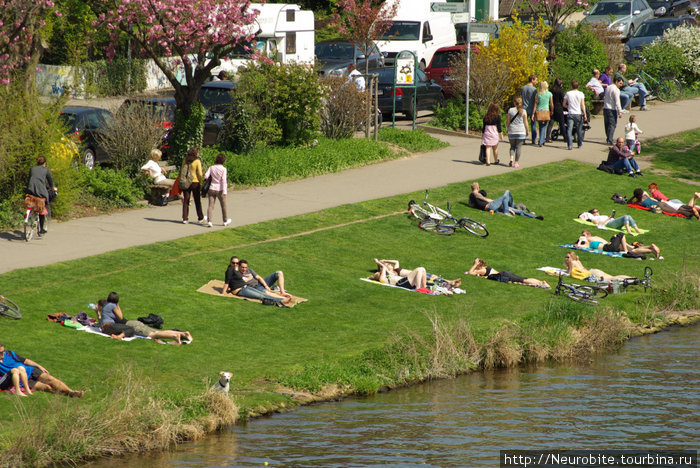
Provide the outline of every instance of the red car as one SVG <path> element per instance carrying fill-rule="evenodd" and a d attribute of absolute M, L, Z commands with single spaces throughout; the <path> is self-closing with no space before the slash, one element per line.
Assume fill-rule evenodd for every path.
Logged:
<path fill-rule="evenodd" d="M 453 91 L 453 84 L 449 74 L 453 62 L 458 55 L 466 53 L 466 44 L 444 47 L 437 50 L 433 56 L 430 65 L 424 70 L 427 76 L 442 87 L 445 93 L 446 97 L 457 97 Z"/>

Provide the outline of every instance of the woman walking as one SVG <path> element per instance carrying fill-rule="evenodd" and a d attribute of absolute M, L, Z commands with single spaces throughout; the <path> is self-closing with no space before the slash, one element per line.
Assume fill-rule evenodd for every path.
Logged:
<path fill-rule="evenodd" d="M 189 215 L 189 202 L 191 197 L 193 197 L 198 218 L 198 222 L 203 223 L 205 219 L 202 211 L 200 189 L 200 184 L 203 179 L 201 160 L 199 158 L 199 148 L 194 147 L 189 150 L 181 168 L 179 179 L 179 185 L 183 193 L 183 204 L 182 219 L 183 224 L 187 224 Z"/>
<path fill-rule="evenodd" d="M 565 140 L 566 128 L 563 105 L 564 94 L 563 87 L 563 81 L 558 77 L 554 82 L 552 89 L 553 109 L 553 113 L 547 127 L 546 141 L 547 143 L 551 142 L 551 134 L 555 120 L 559 125 L 559 133 Z"/>
<path fill-rule="evenodd" d="M 533 119 L 536 119 L 538 123 L 539 137 L 539 146 L 542 147 L 545 143 L 545 132 L 543 131 L 548 125 L 551 120 L 551 115 L 554 108 L 553 99 L 553 94 L 548 89 L 548 84 L 545 80 L 539 83 L 539 89 L 536 98 L 536 111 L 533 115 Z"/>
<path fill-rule="evenodd" d="M 227 170 L 224 164 L 226 157 L 223 153 L 219 153 L 216 157 L 214 166 L 209 167 L 204 176 L 204 179 L 211 177 L 211 183 L 207 194 L 208 200 L 208 206 L 207 215 L 204 219 L 207 223 L 207 227 L 212 227 L 212 217 L 215 204 L 218 198 L 221 207 L 223 224 L 224 226 L 228 226 L 232 220 L 227 217 L 227 208 L 226 204 L 227 190 Z"/>
<path fill-rule="evenodd" d="M 489 166 L 489 153 L 492 152 L 493 156 L 494 164 L 499 164 L 498 153 L 498 142 L 503 140 L 503 136 L 498 103 L 491 103 L 488 108 L 487 112 L 483 119 L 483 130 L 482 143 L 486 148 L 486 165 Z"/>
<path fill-rule="evenodd" d="M 522 147 L 529 134 L 529 125 L 526 124 L 527 120 L 527 114 L 522 105 L 522 99 L 519 95 L 513 98 L 513 106 L 508 110 L 507 117 L 507 132 L 510 145 L 510 159 L 509 166 L 519 168 L 518 164 L 521 154 Z"/>

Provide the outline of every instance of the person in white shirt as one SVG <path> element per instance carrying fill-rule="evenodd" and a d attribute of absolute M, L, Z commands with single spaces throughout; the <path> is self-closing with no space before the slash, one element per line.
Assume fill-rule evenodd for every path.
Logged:
<path fill-rule="evenodd" d="M 366 89 L 365 79 L 361 73 L 357 70 L 355 64 L 350 64 L 348 67 L 348 80 L 354 83 L 357 88 L 362 91 Z"/>
<path fill-rule="evenodd" d="M 578 148 L 582 147 L 583 139 L 583 122 L 587 119 L 585 103 L 584 101 L 585 97 L 583 93 L 578 90 L 579 86 L 578 80 L 572 80 L 572 89 L 565 94 L 563 102 L 564 107 L 568 110 L 567 119 L 567 146 L 570 151 L 572 148 L 572 136 L 574 128 L 576 128 L 578 143 Z"/>
<path fill-rule="evenodd" d="M 592 73 L 593 75 L 585 86 L 593 91 L 594 95 L 593 98 L 600 98 L 604 94 L 605 90 L 601 81 L 600 80 L 600 70 L 594 69 Z"/>
<path fill-rule="evenodd" d="M 618 77 L 613 84 L 608 86 L 604 96 L 604 103 L 603 107 L 605 131 L 606 135 L 606 143 L 612 146 L 618 117 L 622 118 L 622 110 L 619 87 L 623 83 L 622 79 Z"/>
<path fill-rule="evenodd" d="M 641 146 L 637 138 L 637 134 L 643 134 L 644 132 L 637 126 L 636 121 L 636 115 L 630 115 L 629 121 L 625 126 L 625 138 L 626 144 L 629 150 L 634 153 L 636 150 L 636 154 L 641 154 Z"/>
<path fill-rule="evenodd" d="M 174 183 L 174 179 L 168 179 L 164 174 L 162 168 L 158 163 L 163 153 L 157 149 L 153 149 L 150 154 L 152 158 L 140 169 L 144 172 L 148 173 L 149 176 L 153 178 L 153 184 L 172 187 Z"/>

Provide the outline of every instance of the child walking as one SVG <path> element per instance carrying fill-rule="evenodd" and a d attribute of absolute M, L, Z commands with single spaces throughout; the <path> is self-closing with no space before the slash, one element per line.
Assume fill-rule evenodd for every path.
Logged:
<path fill-rule="evenodd" d="M 637 134 L 643 134 L 644 132 L 640 130 L 636 123 L 636 115 L 630 115 L 629 121 L 625 126 L 625 139 L 627 147 L 631 153 L 635 153 L 639 155 L 641 152 L 641 145 L 637 138 Z"/>

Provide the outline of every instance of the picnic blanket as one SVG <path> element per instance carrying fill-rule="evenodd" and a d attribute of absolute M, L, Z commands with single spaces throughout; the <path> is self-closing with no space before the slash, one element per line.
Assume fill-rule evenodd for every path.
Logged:
<path fill-rule="evenodd" d="M 445 287 L 433 285 L 433 289 L 423 288 L 410 289 L 386 283 L 382 283 L 376 280 L 373 280 L 369 278 L 359 278 L 363 281 L 383 286 L 387 286 L 402 289 L 408 291 L 413 291 L 425 294 L 432 295 L 440 295 L 451 296 L 455 294 L 466 294 L 466 291 L 457 287 L 455 288 L 449 289 Z M 437 275 L 433 275 L 434 278 L 437 278 Z M 430 283 L 430 280 L 427 282 Z"/>
<path fill-rule="evenodd" d="M 600 254 L 612 257 L 623 257 L 623 252 L 609 252 L 601 250 L 581 247 L 579 247 L 573 244 L 560 244 L 559 246 L 567 249 L 571 249 L 583 251 L 598 254 Z"/>
<path fill-rule="evenodd" d="M 628 207 L 630 207 L 641 210 L 650 211 L 652 211 L 648 208 L 637 204 L 627 204 Z M 672 213 L 664 211 L 662 211 L 662 213 L 669 216 L 673 216 L 678 217 L 685 218 L 687 217 L 680 213 Z"/>
<path fill-rule="evenodd" d="M 542 271 L 543 271 L 547 273 L 547 274 L 554 275 L 569 276 L 569 275 L 566 270 L 559 268 L 548 266 L 543 266 L 545 267 L 540 267 L 536 269 Z"/>
<path fill-rule="evenodd" d="M 226 285 L 224 281 L 218 280 L 210 280 L 208 283 L 197 289 L 197 292 L 223 297 L 239 299 L 253 302 L 262 303 L 262 301 L 258 299 L 252 299 L 230 294 L 221 295 Z M 309 301 L 308 299 L 292 295 L 292 299 L 289 303 L 285 304 L 288 307 L 294 307 L 296 304 Z M 279 297 L 284 297 L 274 292 L 272 293 L 266 293 L 272 296 Z"/>
<path fill-rule="evenodd" d="M 360 278 L 360 280 L 379 285 L 384 286 L 395 288 L 411 292 L 417 292 L 430 295 L 439 295 L 439 293 L 422 288 L 413 289 L 409 289 L 394 285 L 386 283 L 382 283 L 378 281 L 367 278 Z"/>
<path fill-rule="evenodd" d="M 578 218 L 574 218 L 574 221 L 589 226 L 595 227 L 602 230 L 607 230 L 613 232 L 618 232 L 634 236 L 638 235 L 636 232 L 628 233 L 626 231 L 618 229 L 606 227 L 607 226 L 599 226 L 594 223 L 589 221 L 585 221 Z M 642 234 L 649 232 L 650 231 L 639 228 Z"/>
<path fill-rule="evenodd" d="M 82 326 L 74 329 L 76 330 L 106 337 L 111 339 L 111 336 L 102 332 L 101 328 L 97 326 Z M 125 337 L 120 341 L 131 341 L 138 338 L 143 339 L 150 339 L 152 338 L 141 336 L 136 335 L 132 337 Z"/>

